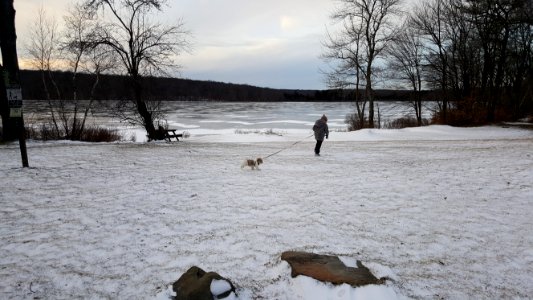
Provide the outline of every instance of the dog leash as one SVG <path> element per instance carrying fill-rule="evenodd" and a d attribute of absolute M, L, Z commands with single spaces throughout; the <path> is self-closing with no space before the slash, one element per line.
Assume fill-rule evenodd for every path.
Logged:
<path fill-rule="evenodd" d="M 314 135 L 315 134 L 312 134 L 308 136 L 303 139 L 296 142 L 295 142 L 289 146 L 269 155 L 263 158 L 264 159 L 266 159 L 279 153 L 285 150 L 290 148 L 299 143 L 302 142 L 310 137 Z"/>

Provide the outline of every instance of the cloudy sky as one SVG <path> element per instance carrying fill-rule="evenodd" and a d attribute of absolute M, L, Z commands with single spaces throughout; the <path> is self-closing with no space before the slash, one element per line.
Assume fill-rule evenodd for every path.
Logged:
<path fill-rule="evenodd" d="M 323 66 L 323 62 L 319 57 L 322 50 L 321 42 L 324 37 L 326 25 L 330 23 L 329 17 L 334 7 L 333 0 L 173 0 L 168 2 L 164 13 L 157 18 L 169 23 L 176 23 L 177 19 L 182 18 L 187 28 L 192 32 L 193 52 L 179 57 L 179 64 L 183 66 L 180 76 L 185 78 L 240 83 L 277 88 L 316 89 L 325 88 L 324 78 L 319 71 Z M 15 7 L 17 11 L 16 19 L 19 42 L 19 48 L 23 46 L 24 41 L 40 6 L 44 7 L 47 15 L 55 17 L 60 24 L 66 8 L 75 1 L 69 0 L 15 0 Z M 22 48 L 18 52 L 23 55 Z"/>

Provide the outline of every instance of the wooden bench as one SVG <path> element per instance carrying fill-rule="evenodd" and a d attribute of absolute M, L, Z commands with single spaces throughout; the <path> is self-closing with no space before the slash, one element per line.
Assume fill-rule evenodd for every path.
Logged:
<path fill-rule="evenodd" d="M 165 132 L 165 139 L 170 142 L 172 138 L 175 138 L 178 142 L 180 137 L 183 137 L 183 134 L 181 133 L 176 133 L 176 129 L 166 129 Z"/>

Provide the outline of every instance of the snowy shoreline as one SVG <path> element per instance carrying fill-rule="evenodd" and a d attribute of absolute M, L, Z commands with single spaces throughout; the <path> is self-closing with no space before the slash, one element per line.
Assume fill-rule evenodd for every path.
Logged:
<path fill-rule="evenodd" d="M 92 298 L 137 299 L 164 298 L 169 285 L 192 265 L 220 273 L 234 283 L 241 299 L 378 299 L 429 298 L 464 299 L 529 298 L 533 293 L 533 220 L 533 132 L 521 129 L 492 127 L 461 128 L 431 126 L 402 130 L 365 130 L 352 133 L 334 132 L 324 144 L 322 158 L 312 156 L 313 140 L 305 130 L 286 130 L 283 135 L 191 133 L 191 138 L 178 143 L 116 143 L 28 142 L 31 169 L 21 169 L 17 144 L 0 145 L 0 178 L 7 178 L 1 191 L 0 298 Z M 346 286 L 335 287 L 300 277 L 291 279 L 289 266 L 278 257 L 288 249 L 343 256 L 345 261 L 359 259 L 374 272 L 392 279 L 383 287 L 353 288 Z M 240 170 L 241 159 L 265 155 L 286 149 L 267 159 L 260 171 Z"/>

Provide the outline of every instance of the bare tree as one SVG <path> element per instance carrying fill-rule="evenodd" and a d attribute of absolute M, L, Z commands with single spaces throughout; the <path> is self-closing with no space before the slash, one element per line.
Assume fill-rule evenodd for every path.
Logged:
<path fill-rule="evenodd" d="M 99 76 L 102 71 L 102 61 L 105 61 L 104 52 L 98 46 L 95 40 L 95 35 L 99 26 L 94 15 L 85 11 L 82 5 L 76 4 L 69 8 L 68 13 L 64 18 L 65 22 L 65 29 L 63 33 L 62 49 L 64 54 L 63 56 L 67 63 L 72 73 L 71 79 L 73 92 L 71 101 L 72 111 L 66 109 L 62 100 L 59 109 L 59 113 L 65 132 L 66 138 L 75 140 L 80 139 L 85 127 L 86 120 L 94 102 L 93 97 L 94 91 L 99 82 Z M 88 101 L 79 101 L 77 76 L 80 70 L 84 70 L 95 75 L 95 80 Z"/>
<path fill-rule="evenodd" d="M 58 25 L 55 19 L 48 16 L 43 6 L 37 12 L 37 17 L 33 23 L 29 35 L 29 44 L 25 47 L 31 59 L 33 66 L 42 73 L 43 87 L 45 89 L 45 93 L 48 99 L 57 98 L 57 99 L 61 98 L 61 94 L 57 85 L 51 73 L 52 70 L 57 63 L 59 39 L 58 32 Z M 47 79 L 52 84 L 55 93 L 55 97 L 52 97 L 51 93 L 46 83 Z"/>
<path fill-rule="evenodd" d="M 458 99 L 472 96 L 472 89 L 479 81 L 479 68 L 478 64 L 480 55 L 480 51 L 475 32 L 475 28 L 464 15 L 463 0 L 448 0 L 445 14 L 445 18 L 450 25 L 446 26 L 447 31 L 446 35 L 449 40 L 449 46 L 447 47 L 448 67 L 449 88 L 453 93 L 452 99 Z"/>
<path fill-rule="evenodd" d="M 96 45 L 94 36 L 97 30 L 97 24 L 95 20 L 95 16 L 86 12 L 80 4 L 75 4 L 68 8 L 68 14 L 64 17 L 65 25 L 65 30 L 63 30 L 61 47 L 63 51 L 63 56 L 72 72 L 72 76 L 73 92 L 72 99 L 77 101 L 78 97 L 77 81 L 76 78 L 80 69 L 84 64 L 83 59 L 94 49 Z"/>
<path fill-rule="evenodd" d="M 56 134 L 58 136 L 60 131 L 53 104 L 51 100 L 53 98 L 50 91 L 49 84 L 52 84 L 56 94 L 54 98 L 59 99 L 61 98 L 59 89 L 52 75 L 53 64 L 56 63 L 56 57 L 58 50 L 57 45 L 59 44 L 57 30 L 58 32 L 56 20 L 48 17 L 43 7 L 40 7 L 37 13 L 37 17 L 31 27 L 29 35 L 29 44 L 25 45 L 26 50 L 29 55 L 32 66 L 40 71 L 42 83 L 45 94 L 50 110 L 52 121 Z"/>
<path fill-rule="evenodd" d="M 369 127 L 374 127 L 374 99 L 372 83 L 375 70 L 375 61 L 383 56 L 383 51 L 389 43 L 394 35 L 395 31 L 393 21 L 400 13 L 398 9 L 401 0 L 336 0 L 340 4 L 332 18 L 336 20 L 345 20 L 345 24 L 349 24 L 349 28 L 354 30 L 345 30 L 339 35 L 344 42 L 351 42 L 356 41 L 361 43 L 356 47 L 361 55 L 361 59 L 359 65 L 365 79 L 365 96 L 368 101 L 369 107 Z M 360 34 L 360 40 L 356 37 Z"/>
<path fill-rule="evenodd" d="M 170 68 L 177 67 L 174 58 L 189 48 L 188 31 L 184 29 L 184 24 L 180 21 L 176 26 L 164 26 L 159 23 L 150 21 L 149 16 L 154 10 L 160 11 L 165 2 L 164 0 L 87 0 L 84 7 L 87 11 L 100 9 L 110 12 L 109 19 L 104 20 L 102 28 L 99 33 L 99 42 L 115 52 L 125 71 L 129 75 L 134 98 L 131 104 L 140 118 L 133 118 L 128 121 L 138 122 L 146 129 L 149 139 L 160 139 L 161 137 L 154 125 L 156 110 L 148 105 L 143 94 L 143 76 L 150 74 L 164 73 Z"/>
<path fill-rule="evenodd" d="M 361 75 L 364 73 L 362 52 L 363 42 L 363 32 L 362 23 L 358 22 L 354 22 L 354 18 L 344 18 L 334 14 L 332 17 L 335 22 L 340 23 L 341 28 L 339 33 L 334 37 L 328 30 L 323 46 L 326 50 L 322 53 L 321 57 L 327 62 L 334 65 L 331 70 L 325 72 L 328 88 L 339 89 L 346 93 L 346 89 L 354 88 L 354 100 L 356 109 L 356 113 L 347 115 L 347 123 L 350 124 L 351 129 L 365 128 L 365 108 L 367 103 L 366 98 L 361 97 L 360 89 L 361 81 L 365 77 Z"/>
<path fill-rule="evenodd" d="M 391 58 L 388 66 L 394 77 L 398 79 L 407 81 L 412 88 L 413 98 L 411 102 L 415 112 L 418 126 L 422 126 L 422 100 L 421 96 L 422 86 L 423 50 L 423 45 L 419 33 L 407 23 L 402 28 L 401 33 L 396 36 L 387 51 Z"/>
<path fill-rule="evenodd" d="M 533 100 L 523 102 L 519 99 L 526 99 L 528 71 L 531 67 L 532 23 L 531 0 L 430 0 L 417 8 L 412 16 L 412 26 L 421 32 L 425 42 L 425 56 L 427 61 L 426 80 L 440 91 L 441 104 L 439 117 L 442 122 L 450 124 L 481 124 L 485 122 L 491 122 L 513 115 L 517 117 L 524 114 L 523 110 L 533 105 L 522 105 Z M 449 115 L 449 110 L 453 110 L 454 115 Z"/>
<path fill-rule="evenodd" d="M 531 1 L 527 0 L 482 0 L 476 1 L 470 0 L 466 0 L 464 6 L 466 16 L 476 29 L 479 39 L 482 55 L 481 86 L 482 96 L 487 109 L 487 120 L 490 122 L 495 121 L 496 108 L 501 104 L 503 96 L 503 87 L 511 84 L 505 80 L 514 75 L 509 76 L 505 73 L 512 73 L 518 70 L 509 71 L 508 65 L 513 54 L 512 44 L 521 37 L 515 35 L 515 33 L 520 31 L 520 26 L 528 23 L 527 16 L 523 12 L 531 9 Z M 526 31 L 532 32 L 531 23 L 526 27 Z M 531 17 L 531 10 L 528 15 Z"/>
<path fill-rule="evenodd" d="M 525 21 L 518 23 L 511 35 L 510 49 L 511 53 L 508 65 L 507 73 L 510 78 L 508 79 L 513 88 L 513 93 L 511 97 L 510 104 L 514 117 L 518 118 L 525 114 L 529 111 L 533 111 L 533 4 L 530 0 L 530 9 L 521 11 L 523 20 L 529 20 L 529 22 Z"/>
<path fill-rule="evenodd" d="M 411 18 L 411 23 L 422 35 L 425 39 L 426 51 L 426 55 L 428 62 L 428 66 L 433 70 L 429 73 L 434 78 L 428 78 L 428 82 L 432 82 L 440 89 L 442 98 L 441 115 L 442 121 L 446 124 L 447 118 L 448 105 L 449 99 L 448 95 L 449 83 L 448 77 L 449 71 L 449 58 L 447 54 L 447 48 L 450 42 L 447 35 L 448 29 L 447 30 L 446 8 L 448 4 L 448 0 L 430 0 L 430 2 L 425 2 L 420 6 L 418 6 Z"/>

